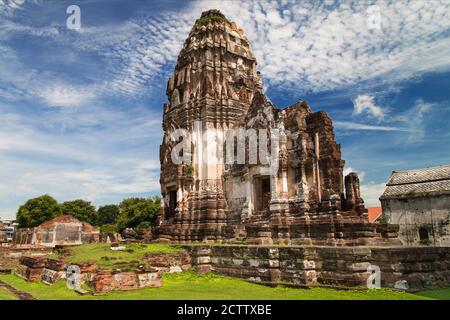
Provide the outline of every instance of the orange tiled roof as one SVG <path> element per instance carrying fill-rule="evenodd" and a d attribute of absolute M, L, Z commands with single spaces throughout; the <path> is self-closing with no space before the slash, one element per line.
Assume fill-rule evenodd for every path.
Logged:
<path fill-rule="evenodd" d="M 374 222 L 381 217 L 382 212 L 382 208 L 380 207 L 368 207 L 368 212 L 369 220 L 372 224 Z"/>

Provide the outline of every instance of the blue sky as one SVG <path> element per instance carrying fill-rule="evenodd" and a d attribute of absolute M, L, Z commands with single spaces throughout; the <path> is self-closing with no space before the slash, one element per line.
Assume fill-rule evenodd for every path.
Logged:
<path fill-rule="evenodd" d="M 391 171 L 450 163 L 450 1 L 335 2 L 281 1 L 259 2 L 242 1 L 121 1 L 117 0 L 53 1 L 0 0 L 0 218 L 13 218 L 19 205 L 27 199 L 47 193 L 62 201 L 83 197 L 97 205 L 118 202 L 125 197 L 150 195 L 159 193 L 159 146 L 162 135 L 161 123 L 166 81 L 173 68 L 177 55 L 193 23 L 203 10 L 217 8 L 243 28 L 250 40 L 264 78 L 266 93 L 275 104 L 282 108 L 301 99 L 307 101 L 314 111 L 325 110 L 333 118 L 337 140 L 341 143 L 347 171 L 358 171 L 362 180 L 362 193 L 368 205 L 376 205 Z M 77 31 L 66 28 L 66 9 L 71 3 L 81 7 L 81 29 Z M 380 11 L 380 28 L 369 27 L 367 8 L 376 4 Z"/>

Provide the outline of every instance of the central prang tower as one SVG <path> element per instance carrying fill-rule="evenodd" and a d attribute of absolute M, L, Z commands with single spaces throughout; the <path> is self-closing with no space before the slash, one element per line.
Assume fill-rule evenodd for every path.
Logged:
<path fill-rule="evenodd" d="M 283 109 L 278 108 L 262 93 L 262 81 L 253 52 L 244 32 L 217 10 L 208 10 L 195 23 L 179 55 L 173 76 L 168 80 L 167 91 L 169 103 L 164 105 L 163 125 L 164 137 L 160 148 L 162 201 L 160 221 L 156 233 L 159 241 L 182 242 L 200 241 L 237 242 L 260 244 L 282 243 L 291 244 L 358 245 L 371 244 L 398 243 L 397 235 L 398 226 L 370 223 L 359 188 L 359 180 L 355 172 L 343 177 L 344 161 L 341 157 L 340 145 L 336 143 L 331 118 L 323 111 L 313 112 L 304 100 Z M 260 152 L 268 143 L 270 151 L 270 161 Z M 258 162 L 249 161 L 251 150 L 257 150 Z M 184 130 L 192 141 L 173 134 Z M 259 132 L 256 140 L 249 139 L 249 132 Z M 173 154 L 183 158 L 183 162 L 174 161 Z M 177 149 L 182 141 L 182 150 Z M 245 161 L 241 161 L 243 152 Z"/>
<path fill-rule="evenodd" d="M 200 135 L 212 129 L 223 132 L 227 129 L 236 127 L 244 118 L 255 93 L 262 90 L 261 76 L 256 69 L 256 60 L 244 32 L 217 10 L 210 10 L 203 13 L 195 23 L 179 55 L 173 76 L 169 80 L 167 86 L 167 95 L 170 103 L 164 105 L 163 129 L 165 134 L 160 150 L 162 195 L 164 200 L 162 236 L 167 235 L 171 240 L 188 241 L 221 240 L 227 218 L 227 211 L 222 178 L 224 168 L 224 164 L 215 164 L 208 157 L 208 143 L 196 145 L 191 159 L 192 165 L 181 164 L 177 165 L 171 162 L 171 153 L 174 143 L 169 138 L 169 134 L 176 129 L 185 129 L 194 134 Z M 204 137 L 204 140 L 221 138 L 217 137 Z"/>

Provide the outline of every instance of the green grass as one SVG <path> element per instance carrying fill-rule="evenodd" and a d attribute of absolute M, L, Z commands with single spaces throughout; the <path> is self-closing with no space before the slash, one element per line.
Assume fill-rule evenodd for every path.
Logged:
<path fill-rule="evenodd" d="M 29 293 L 38 299 L 51 300 L 91 299 L 110 300 L 163 300 L 168 299 L 189 300 L 204 299 L 213 300 L 217 299 L 232 300 L 252 299 L 256 300 L 261 299 L 275 300 L 279 299 L 288 300 L 303 300 L 307 299 L 320 300 L 370 300 L 379 299 L 388 300 L 392 299 L 399 300 L 407 300 L 428 299 L 435 298 L 416 294 L 401 292 L 385 289 L 358 291 L 347 291 L 322 288 L 301 289 L 281 287 L 269 287 L 246 282 L 242 280 L 210 274 L 198 275 L 193 272 L 186 272 L 179 274 L 165 274 L 162 288 L 148 288 L 124 292 L 114 292 L 101 296 L 81 296 L 66 287 L 65 282 L 61 281 L 51 286 L 46 285 L 40 282 L 36 283 L 29 283 L 13 275 L 0 275 L 0 279 L 8 283 L 17 289 Z"/>
<path fill-rule="evenodd" d="M 418 295 L 435 299 L 444 300 L 450 300 L 450 287 L 447 288 L 439 289 L 423 291 L 416 293 Z"/>
<path fill-rule="evenodd" d="M 450 288 L 421 292 L 413 294 L 385 289 L 373 290 L 356 290 L 348 291 L 323 288 L 316 288 L 304 289 L 280 287 L 269 287 L 247 282 L 243 280 L 211 274 L 200 275 L 191 271 L 178 274 L 164 274 L 163 286 L 159 288 L 148 288 L 124 292 L 113 292 L 106 295 L 98 296 L 88 295 L 82 296 L 66 287 L 65 280 L 49 286 L 41 282 L 35 283 L 29 283 L 20 278 L 13 275 L 0 274 L 0 279 L 8 283 L 17 289 L 29 293 L 38 299 L 49 300 L 62 300 L 85 299 L 137 300 L 172 299 L 186 300 L 207 299 L 240 300 L 244 299 L 255 300 L 261 299 L 274 300 L 278 299 L 293 300 L 303 300 L 307 299 L 316 300 L 353 300 L 394 299 L 398 300 L 435 299 L 450 299 Z M 99 243 L 70 247 L 71 255 L 66 258 L 68 262 L 75 263 L 91 262 L 99 264 L 101 268 L 115 268 L 119 262 L 132 264 L 133 261 L 140 261 L 146 252 L 170 253 L 183 251 L 180 247 L 163 244 L 126 244 L 127 251 L 112 251 L 109 244 Z M 15 297 L 4 289 L 0 294 L 0 299 Z M 52 255 L 57 258 L 57 253 Z"/>
<path fill-rule="evenodd" d="M 17 297 L 7 289 L 3 287 L 0 287 L 0 300 L 17 300 Z"/>
<path fill-rule="evenodd" d="M 143 254 L 150 252 L 167 253 L 182 252 L 183 250 L 178 247 L 164 244 L 141 244 L 137 243 L 125 244 L 126 250 L 120 251 L 114 251 L 110 249 L 110 244 L 104 243 L 97 243 L 91 244 L 76 246 L 70 248 L 71 254 L 67 259 L 69 263 L 84 263 L 88 262 L 92 263 L 96 263 L 102 268 L 116 268 L 118 267 L 117 263 L 129 263 L 135 261 L 141 262 Z M 58 258 L 58 254 L 52 254 L 51 257 Z"/>

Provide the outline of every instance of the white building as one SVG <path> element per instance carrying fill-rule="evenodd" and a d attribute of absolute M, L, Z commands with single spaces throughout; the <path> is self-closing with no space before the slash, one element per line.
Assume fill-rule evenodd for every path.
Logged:
<path fill-rule="evenodd" d="M 400 224 L 399 237 L 404 244 L 411 245 L 437 245 L 446 246 L 450 245 L 450 164 L 439 166 L 405 171 L 393 172 L 387 184 L 386 189 L 380 199 L 382 205 L 383 217 L 387 223 Z"/>
<path fill-rule="evenodd" d="M 0 243 L 11 242 L 13 241 L 14 235 L 16 230 L 17 224 L 12 221 L 8 220 L 0 220 Z"/>

